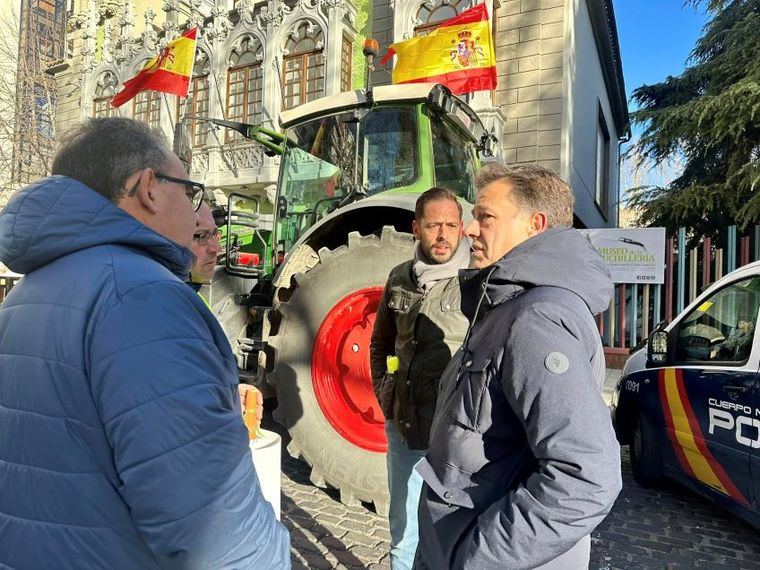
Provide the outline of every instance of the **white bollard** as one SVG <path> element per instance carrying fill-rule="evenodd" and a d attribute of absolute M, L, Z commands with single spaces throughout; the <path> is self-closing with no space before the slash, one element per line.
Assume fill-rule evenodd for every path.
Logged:
<path fill-rule="evenodd" d="M 250 441 L 250 447 L 254 465 L 260 484 L 264 498 L 272 505 L 276 518 L 280 521 L 281 497 L 281 438 L 277 433 L 259 428 L 256 439 Z"/>

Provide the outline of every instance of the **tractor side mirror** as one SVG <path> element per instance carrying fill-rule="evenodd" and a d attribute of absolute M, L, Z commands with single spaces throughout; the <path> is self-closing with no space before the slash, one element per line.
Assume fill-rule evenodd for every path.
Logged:
<path fill-rule="evenodd" d="M 668 342 L 669 338 L 668 332 L 664 328 L 664 322 L 661 322 L 655 329 L 648 338 L 647 345 L 647 360 L 650 365 L 655 366 L 661 366 L 667 361 L 669 350 Z"/>
<path fill-rule="evenodd" d="M 287 199 L 283 196 L 279 196 L 277 199 L 277 218 L 282 221 L 287 215 L 287 210 L 288 206 Z"/>

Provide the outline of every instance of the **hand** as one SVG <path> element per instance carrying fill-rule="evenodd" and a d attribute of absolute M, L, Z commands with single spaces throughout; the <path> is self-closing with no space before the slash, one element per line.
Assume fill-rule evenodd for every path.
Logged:
<path fill-rule="evenodd" d="M 243 419 L 249 433 L 249 439 L 255 439 L 263 417 L 263 396 L 261 392 L 253 386 L 241 383 L 238 387 Z"/>

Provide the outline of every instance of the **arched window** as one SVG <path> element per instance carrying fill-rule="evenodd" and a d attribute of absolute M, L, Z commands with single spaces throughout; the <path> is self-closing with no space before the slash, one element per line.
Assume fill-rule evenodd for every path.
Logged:
<path fill-rule="evenodd" d="M 193 74 L 188 91 L 189 103 L 185 110 L 185 114 L 191 116 L 207 117 L 209 108 L 209 80 L 210 64 L 208 56 L 204 51 L 198 49 L 196 60 L 193 69 Z M 208 132 L 208 124 L 204 121 L 197 121 L 194 119 L 189 119 L 189 126 L 192 138 L 192 147 L 203 147 L 207 142 Z M 179 97 L 178 99 L 178 117 L 179 115 Z"/>
<path fill-rule="evenodd" d="M 117 110 L 110 104 L 111 98 L 115 95 L 117 82 L 115 75 L 110 72 L 105 72 L 101 77 L 96 85 L 93 101 L 93 117 L 108 117 L 117 115 Z"/>
<path fill-rule="evenodd" d="M 457 15 L 470 7 L 472 2 L 469 0 L 449 0 L 449 1 L 432 7 L 425 3 L 419 9 L 416 16 L 416 21 L 420 23 L 414 28 L 414 36 L 425 36 L 439 27 L 441 23 Z"/>
<path fill-rule="evenodd" d="M 325 66 L 323 57 L 324 43 L 322 31 L 311 23 L 303 22 L 288 38 L 283 64 L 283 109 L 289 109 L 306 102 L 314 100 L 322 96 L 324 92 Z"/>
<path fill-rule="evenodd" d="M 233 53 L 231 60 L 232 65 L 228 72 L 227 95 L 227 115 L 229 120 L 257 125 L 261 123 L 263 73 L 262 69 L 263 55 L 263 50 L 259 42 L 251 38 L 246 38 L 241 43 L 239 52 Z M 227 142 L 242 139 L 242 135 L 227 128 L 225 136 Z"/>

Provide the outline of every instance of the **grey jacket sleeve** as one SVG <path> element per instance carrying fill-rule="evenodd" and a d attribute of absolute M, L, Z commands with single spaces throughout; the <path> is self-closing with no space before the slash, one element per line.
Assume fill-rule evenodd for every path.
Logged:
<path fill-rule="evenodd" d="M 557 304 L 540 303 L 526 307 L 511 326 L 502 362 L 500 380 L 507 401 L 523 425 L 529 446 L 538 466 L 522 483 L 482 513 L 457 553 L 457 568 L 534 568 L 555 558 L 569 549 L 598 525 L 610 511 L 621 488 L 620 456 L 609 413 L 599 391 L 590 360 L 591 351 L 584 345 L 580 331 L 589 327 L 590 321 Z"/>
<path fill-rule="evenodd" d="M 370 347 L 370 364 L 373 388 L 378 401 L 380 401 L 380 394 L 386 370 L 386 357 L 395 353 L 396 328 L 394 319 L 388 307 L 390 296 L 389 284 L 386 284 L 385 290 L 378 306 Z"/>

